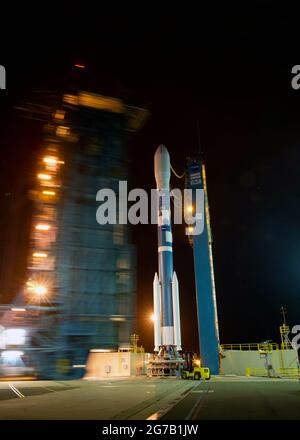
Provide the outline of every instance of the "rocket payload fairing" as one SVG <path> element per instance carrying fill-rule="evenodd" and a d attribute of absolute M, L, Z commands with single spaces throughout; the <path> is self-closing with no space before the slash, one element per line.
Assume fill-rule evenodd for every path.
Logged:
<path fill-rule="evenodd" d="M 171 223 L 170 196 L 170 157 L 168 151 L 164 145 L 160 145 L 155 152 L 154 161 L 154 168 L 158 197 L 158 250 L 159 272 L 155 274 L 153 284 L 154 306 L 154 328 L 155 352 L 160 352 L 163 347 L 163 351 L 178 351 L 182 350 L 181 345 L 180 315 L 179 306 L 179 296 L 178 281 L 175 270 L 173 272 L 173 253 Z"/>

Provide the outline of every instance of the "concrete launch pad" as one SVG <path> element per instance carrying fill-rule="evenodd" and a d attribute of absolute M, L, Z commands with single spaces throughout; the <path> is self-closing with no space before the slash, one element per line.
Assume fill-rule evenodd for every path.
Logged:
<path fill-rule="evenodd" d="M 236 419 L 253 420 L 300 419 L 300 385 L 298 380 L 257 378 L 250 378 L 234 376 L 214 377 L 209 381 L 186 381 L 176 378 L 133 378 L 90 381 L 85 380 L 77 381 L 38 381 L 0 382 L 0 420 L 57 420 L 61 419 L 102 420 L 136 420 L 140 419 L 163 420 L 232 420 Z"/>
<path fill-rule="evenodd" d="M 11 419 L 25 420 L 29 419 L 44 420 L 75 419 L 84 420 L 112 420 L 145 419 L 163 408 L 169 408 L 188 392 L 196 384 L 176 378 L 161 379 L 157 378 L 135 378 L 129 377 L 105 380 L 48 381 L 21 382 L 0 382 L 0 420 Z"/>

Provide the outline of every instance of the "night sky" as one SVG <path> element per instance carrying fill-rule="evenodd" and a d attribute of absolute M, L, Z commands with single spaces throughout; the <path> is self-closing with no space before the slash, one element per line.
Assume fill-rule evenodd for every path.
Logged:
<path fill-rule="evenodd" d="M 215 271 L 221 341 L 225 343 L 236 342 L 252 342 L 278 338 L 278 326 L 281 322 L 280 305 L 287 305 L 289 325 L 300 324 L 300 235 L 299 231 L 300 211 L 300 91 L 291 89 L 292 66 L 300 63 L 298 9 L 277 9 L 269 2 L 264 2 L 264 6 L 216 8 L 212 9 L 164 8 L 119 9 L 117 5 L 109 11 L 85 3 L 79 8 L 58 7 L 55 3 L 35 7 L 15 6 L 1 13 L 0 63 L 7 68 L 7 91 L 0 91 L 0 142 L 1 218 L 5 217 L 5 195 L 13 191 L 17 181 L 24 181 L 24 187 L 29 184 L 27 176 L 42 139 L 42 122 L 25 120 L 14 108 L 25 98 L 33 98 L 37 90 L 66 90 L 72 64 L 83 61 L 86 65 L 85 85 L 94 91 L 124 98 L 127 102 L 149 108 L 151 114 L 143 130 L 129 140 L 133 187 L 154 188 L 153 157 L 157 144 L 164 143 L 169 150 L 174 168 L 182 173 L 187 157 L 197 153 L 200 142 L 206 167 L 212 227 Z M 157 247 L 156 228 L 152 225 L 133 226 L 133 238 L 138 248 L 138 312 L 137 331 L 147 349 L 152 350 L 152 325 L 148 318 L 152 310 L 152 280 L 157 267 Z M 180 286 L 183 342 L 184 348 L 197 350 L 197 330 L 195 316 L 195 295 L 192 251 L 181 226 L 174 229 L 174 258 Z M 172 188 L 183 184 L 172 176 Z"/>

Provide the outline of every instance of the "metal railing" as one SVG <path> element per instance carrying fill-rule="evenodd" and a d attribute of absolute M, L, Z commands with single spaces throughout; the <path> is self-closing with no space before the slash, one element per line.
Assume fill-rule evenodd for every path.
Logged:
<path fill-rule="evenodd" d="M 300 378 L 300 370 L 297 368 L 281 368 L 274 370 L 268 370 L 264 368 L 251 368 L 247 367 L 245 371 L 245 375 L 249 377 L 251 376 L 254 377 L 263 377 L 284 378 Z"/>
<path fill-rule="evenodd" d="M 300 370 L 297 368 L 281 368 L 277 370 L 279 371 L 278 372 L 281 377 L 300 377 Z"/>
<path fill-rule="evenodd" d="M 275 343 L 243 343 L 239 344 L 222 344 L 221 347 L 222 350 L 230 350 L 249 351 L 272 351 L 279 350 L 279 344 Z"/>

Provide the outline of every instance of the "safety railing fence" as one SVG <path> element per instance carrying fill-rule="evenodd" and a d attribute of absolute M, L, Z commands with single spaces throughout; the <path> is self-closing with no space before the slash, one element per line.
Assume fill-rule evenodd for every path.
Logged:
<path fill-rule="evenodd" d="M 300 378 L 300 369 L 296 368 L 279 368 L 275 370 L 273 369 L 268 370 L 264 368 L 246 368 L 245 375 L 249 377 L 254 376 L 252 377 L 257 377 L 290 378 Z"/>
<path fill-rule="evenodd" d="M 275 343 L 242 343 L 240 344 L 222 344 L 221 347 L 222 350 L 230 350 L 251 351 L 267 351 L 265 350 L 272 351 L 278 350 L 280 349 L 279 344 Z"/>

